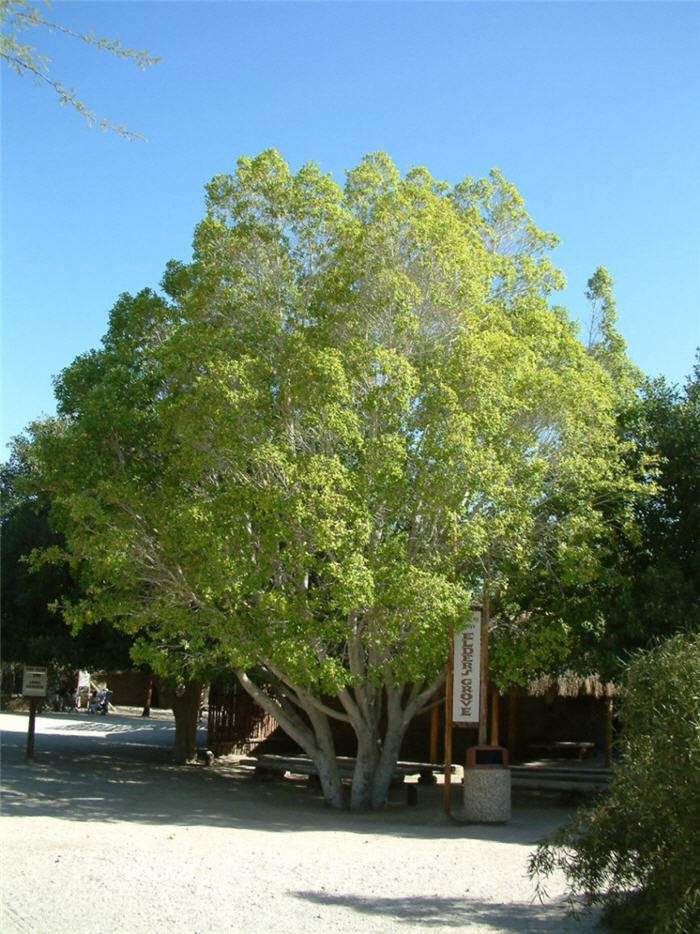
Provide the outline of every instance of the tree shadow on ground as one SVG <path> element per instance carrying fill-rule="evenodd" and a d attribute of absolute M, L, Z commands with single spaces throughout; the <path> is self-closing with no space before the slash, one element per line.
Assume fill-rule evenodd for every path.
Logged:
<path fill-rule="evenodd" d="M 559 807 L 516 808 L 510 824 L 482 826 L 461 824 L 442 813 L 442 786 L 418 787 L 418 807 L 407 806 L 405 796 L 399 789 L 383 811 L 357 813 L 327 808 L 318 789 L 301 782 L 285 780 L 257 782 L 251 771 L 223 760 L 212 766 L 177 766 L 172 763 L 173 724 L 116 718 L 48 723 L 36 742 L 35 762 L 28 763 L 25 756 L 25 736 L 11 723 L 15 732 L 3 734 L 3 813 L 8 816 L 56 817 L 64 820 L 143 823 L 258 829 L 273 832 L 326 829 L 360 833 L 370 832 L 403 837 L 479 839 L 532 846 L 566 817 L 567 811 Z M 457 785 L 453 787 L 454 812 L 459 813 L 462 789 Z"/>
<path fill-rule="evenodd" d="M 391 921 L 424 927 L 452 928 L 467 930 L 474 925 L 491 928 L 495 931 L 522 934 L 563 934 L 579 929 L 576 918 L 566 916 L 567 902 L 565 898 L 553 899 L 545 905 L 535 903 L 503 904 L 465 896 L 461 898 L 432 896 L 392 897 L 372 897 L 332 894 L 316 891 L 298 891 L 291 893 L 296 897 L 319 906 L 342 907 L 356 911 L 359 915 L 384 916 Z"/>

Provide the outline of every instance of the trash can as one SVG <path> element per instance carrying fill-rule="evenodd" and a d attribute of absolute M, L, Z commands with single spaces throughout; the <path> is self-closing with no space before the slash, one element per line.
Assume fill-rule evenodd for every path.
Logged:
<path fill-rule="evenodd" d="M 511 775 L 508 763 L 508 753 L 506 749 L 498 746 L 474 746 L 467 750 L 464 773 L 464 815 L 466 820 L 473 823 L 505 823 L 511 819 Z"/>

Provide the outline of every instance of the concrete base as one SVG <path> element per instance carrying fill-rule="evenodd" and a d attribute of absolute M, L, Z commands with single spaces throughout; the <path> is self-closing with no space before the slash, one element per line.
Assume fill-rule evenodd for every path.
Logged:
<path fill-rule="evenodd" d="M 464 769 L 464 816 L 467 821 L 475 823 L 505 823 L 511 819 L 511 774 L 508 768 L 486 768 Z"/>

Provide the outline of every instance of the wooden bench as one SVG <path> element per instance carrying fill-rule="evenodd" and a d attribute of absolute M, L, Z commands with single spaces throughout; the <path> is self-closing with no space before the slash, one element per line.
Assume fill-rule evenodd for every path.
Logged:
<path fill-rule="evenodd" d="M 613 770 L 606 768 L 553 766 L 549 767 L 531 764 L 510 766 L 512 788 L 539 790 L 555 790 L 565 792 L 575 792 L 586 793 L 595 792 L 605 789 L 610 781 Z"/>
<path fill-rule="evenodd" d="M 558 741 L 556 742 L 546 742 L 532 743 L 528 745 L 528 750 L 534 755 L 543 754 L 547 756 L 567 758 L 585 759 L 595 747 L 594 742 L 564 741 Z"/>
<path fill-rule="evenodd" d="M 262 780 L 278 777 L 283 777 L 287 774 L 305 775 L 309 777 L 318 777 L 318 771 L 311 759 L 305 756 L 286 756 L 270 754 L 262 754 L 259 756 L 240 760 L 240 764 L 254 767 L 255 777 Z M 439 763 L 398 761 L 395 766 L 392 778 L 392 786 L 403 785 L 406 777 L 418 775 L 418 784 L 436 784 L 436 774 L 443 774 L 445 766 Z M 354 771 L 356 759 L 350 757 L 336 757 L 342 779 L 351 779 Z M 407 803 L 417 804 L 417 790 L 416 783 L 406 783 Z M 451 773 L 455 774 L 455 766 L 451 765 Z"/>

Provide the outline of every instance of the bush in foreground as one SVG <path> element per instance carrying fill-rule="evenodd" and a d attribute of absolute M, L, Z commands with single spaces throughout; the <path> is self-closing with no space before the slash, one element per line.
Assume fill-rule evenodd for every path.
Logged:
<path fill-rule="evenodd" d="M 639 654 L 628 668 L 623 696 L 621 758 L 609 790 L 592 805 L 579 810 L 569 823 L 538 847 L 530 861 L 530 875 L 537 880 L 538 894 L 544 894 L 544 882 L 551 873 L 560 868 L 567 877 L 571 897 L 589 906 L 603 905 L 605 922 L 614 930 L 646 934 L 697 934 L 700 930 L 700 702 L 700 634 L 676 636 L 647 653 Z"/>

